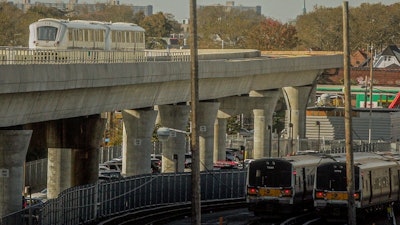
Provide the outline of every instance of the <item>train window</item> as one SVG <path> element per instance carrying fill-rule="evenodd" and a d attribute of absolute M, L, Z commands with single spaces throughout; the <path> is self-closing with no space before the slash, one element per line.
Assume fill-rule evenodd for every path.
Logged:
<path fill-rule="evenodd" d="M 73 40 L 73 30 L 72 29 L 68 29 L 68 40 L 71 41 Z"/>
<path fill-rule="evenodd" d="M 83 30 L 79 29 L 78 32 L 78 36 L 77 40 L 79 41 L 83 41 Z"/>
<path fill-rule="evenodd" d="M 88 38 L 90 42 L 93 42 L 94 40 L 94 30 L 89 30 L 88 34 L 89 32 L 89 37 Z"/>
<path fill-rule="evenodd" d="M 120 32 L 121 36 L 121 41 L 122 43 L 126 42 L 126 32 Z"/>
<path fill-rule="evenodd" d="M 114 31 L 111 32 L 112 36 L 112 42 L 116 42 L 117 38 L 116 37 L 116 32 Z"/>
<path fill-rule="evenodd" d="M 83 32 L 84 37 L 84 41 L 88 42 L 89 40 L 89 30 L 85 29 Z"/>
<path fill-rule="evenodd" d="M 37 27 L 37 36 L 38 40 L 53 41 L 57 40 L 56 39 L 56 37 L 58 30 L 58 28 L 56 27 L 47 26 Z"/>
<path fill-rule="evenodd" d="M 130 32 L 130 41 L 131 43 L 135 43 L 135 32 Z"/>
<path fill-rule="evenodd" d="M 73 40 L 76 41 L 78 40 L 78 30 L 74 29 L 73 32 Z"/>

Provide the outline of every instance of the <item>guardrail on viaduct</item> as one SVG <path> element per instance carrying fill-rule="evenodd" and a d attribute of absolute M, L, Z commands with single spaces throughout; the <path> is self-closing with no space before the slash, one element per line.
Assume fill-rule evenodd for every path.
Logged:
<path fill-rule="evenodd" d="M 132 63 L 152 61 L 190 61 L 190 52 L 186 50 L 178 50 L 174 51 L 168 50 L 156 50 L 134 51 L 109 51 L 84 49 L 66 50 L 42 50 L 23 48 L 12 48 L 0 47 L 0 65 L 7 65 L 11 64 L 15 65 L 36 64 L 79 64 L 124 63 Z"/>

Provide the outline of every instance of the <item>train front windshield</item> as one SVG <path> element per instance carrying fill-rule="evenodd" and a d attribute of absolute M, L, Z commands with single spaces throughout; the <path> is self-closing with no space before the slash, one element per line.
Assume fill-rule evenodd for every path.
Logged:
<path fill-rule="evenodd" d="M 57 36 L 58 28 L 49 26 L 42 26 L 37 28 L 37 36 L 38 40 L 47 41 L 55 41 Z"/>
<path fill-rule="evenodd" d="M 261 161 L 254 161 L 250 164 L 249 169 L 249 176 L 248 185 L 256 187 L 291 187 L 291 181 L 292 167 L 290 163 L 280 160 L 267 161 L 266 159 Z"/>
<path fill-rule="evenodd" d="M 317 178 L 316 187 L 318 190 L 341 191 L 347 191 L 346 167 L 345 163 L 327 163 L 327 164 L 319 166 L 317 170 Z M 355 190 L 359 190 L 359 168 L 355 167 L 354 173 L 355 175 L 354 179 L 355 183 Z"/>

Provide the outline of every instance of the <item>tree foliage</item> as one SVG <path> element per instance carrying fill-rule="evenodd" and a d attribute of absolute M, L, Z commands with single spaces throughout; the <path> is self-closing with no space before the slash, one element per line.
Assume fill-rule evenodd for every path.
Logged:
<path fill-rule="evenodd" d="M 0 45 L 3 46 L 15 46 L 20 44 L 16 42 L 16 38 L 17 38 L 21 37 L 22 31 L 18 25 L 19 20 L 22 16 L 22 11 L 11 5 L 3 2 L 4 3 L 0 3 L 0 30 L 3 32 L 0 32 Z"/>
<path fill-rule="evenodd" d="M 220 46 L 222 39 L 226 45 L 233 48 L 246 48 L 246 39 L 263 18 L 264 17 L 258 15 L 251 10 L 246 11 L 242 11 L 235 9 L 227 10 L 223 7 L 218 7 L 209 6 L 198 9 L 198 24 L 199 46 L 205 48 Z"/>
<path fill-rule="evenodd" d="M 92 12 L 91 13 L 89 9 L 87 9 L 88 5 L 81 5 L 77 10 L 78 14 L 70 19 L 92 20 L 98 21 L 117 22 L 126 22 L 133 23 L 134 16 L 132 12 L 131 8 L 123 5 L 110 5 L 102 4 L 98 3 L 97 5 L 96 3 L 96 11 Z"/>
<path fill-rule="evenodd" d="M 400 4 L 384 5 L 380 3 L 374 4 L 363 3 L 359 7 L 349 8 L 349 27 L 350 31 L 349 36 L 350 47 L 352 51 L 360 49 L 367 49 L 371 44 L 380 50 L 390 44 L 399 44 L 400 12 Z M 341 7 L 334 8 L 318 7 L 316 6 L 313 11 L 304 15 L 298 16 L 296 23 L 296 27 L 301 44 L 305 48 L 311 48 L 315 47 L 324 50 L 343 50 L 342 39 L 343 33 L 342 26 L 343 15 Z"/>
<path fill-rule="evenodd" d="M 268 18 L 262 21 L 261 21 L 259 25 L 254 28 L 253 32 L 250 33 L 247 40 L 247 47 L 262 50 L 290 50 L 296 48 L 298 41 L 296 34 L 296 30 L 294 26 L 287 23 L 283 24 L 276 20 L 270 19 L 272 18 Z"/>

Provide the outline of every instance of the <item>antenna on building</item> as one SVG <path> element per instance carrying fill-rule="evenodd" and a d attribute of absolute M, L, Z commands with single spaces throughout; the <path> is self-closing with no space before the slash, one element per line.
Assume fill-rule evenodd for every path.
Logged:
<path fill-rule="evenodd" d="M 303 15 L 307 14 L 306 13 L 306 2 L 307 1 L 303 0 Z"/>

